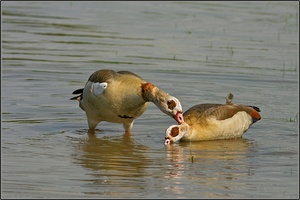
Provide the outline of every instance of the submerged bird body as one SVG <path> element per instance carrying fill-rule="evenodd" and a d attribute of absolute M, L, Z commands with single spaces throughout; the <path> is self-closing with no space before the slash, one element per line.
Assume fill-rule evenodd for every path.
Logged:
<path fill-rule="evenodd" d="M 94 130 L 97 125 L 102 121 L 104 121 L 123 124 L 126 133 L 130 133 L 134 120 L 144 113 L 148 106 L 149 102 L 153 102 L 163 112 L 171 116 L 177 121 L 181 123 L 183 119 L 182 114 L 182 109 L 179 100 L 159 89 L 151 83 L 144 81 L 140 76 L 128 71 L 122 71 L 116 72 L 112 70 L 99 70 L 93 73 L 89 78 L 84 88 L 74 91 L 73 94 L 81 94 L 78 96 L 71 98 L 71 100 L 78 100 L 80 108 L 85 111 L 87 117 L 89 128 L 90 130 Z"/>
<path fill-rule="evenodd" d="M 165 144 L 169 144 L 179 140 L 184 141 L 200 141 L 205 140 L 228 139 L 241 137 L 243 133 L 247 131 L 252 124 L 261 119 L 260 112 L 259 108 L 253 106 L 233 104 L 232 101 L 233 95 L 229 93 L 226 104 L 199 104 L 192 107 L 186 111 L 183 115 L 185 122 L 179 125 L 173 125 L 168 128 L 166 132 Z"/>

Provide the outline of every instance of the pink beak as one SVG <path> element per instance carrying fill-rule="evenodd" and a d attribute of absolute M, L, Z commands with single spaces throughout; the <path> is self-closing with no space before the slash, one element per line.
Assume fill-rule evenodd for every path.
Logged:
<path fill-rule="evenodd" d="M 182 124 L 184 122 L 184 118 L 183 117 L 182 112 L 177 112 L 175 116 L 174 115 L 174 119 L 179 123 L 177 124 Z"/>

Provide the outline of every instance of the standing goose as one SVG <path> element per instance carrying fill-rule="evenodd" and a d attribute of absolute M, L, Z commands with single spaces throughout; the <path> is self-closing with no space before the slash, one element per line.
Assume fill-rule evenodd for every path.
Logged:
<path fill-rule="evenodd" d="M 173 143 L 179 140 L 184 141 L 198 141 L 205 140 L 228 139 L 241 137 L 243 133 L 247 131 L 250 126 L 257 121 L 261 119 L 260 113 L 260 108 L 253 106 L 233 104 L 232 102 L 233 96 L 230 92 L 226 100 L 226 104 L 199 104 L 192 107 L 186 111 L 183 115 L 185 122 L 179 125 L 172 125 L 166 130 L 165 145 Z"/>
<path fill-rule="evenodd" d="M 89 131 L 93 131 L 98 124 L 102 121 L 105 121 L 115 123 L 122 123 L 125 130 L 125 133 L 130 134 L 134 121 L 137 118 L 144 113 L 148 106 L 149 102 L 153 102 L 161 111 L 175 119 L 179 123 L 183 123 L 182 109 L 180 101 L 176 98 L 161 90 L 151 83 L 143 80 L 140 76 L 128 71 L 122 71 L 116 72 L 112 70 L 104 69 L 95 72 L 90 76 L 84 88 L 76 90 L 72 93 L 78 95 L 69 100 L 78 100 L 80 108 L 85 111 L 87 118 L 89 129 Z"/>

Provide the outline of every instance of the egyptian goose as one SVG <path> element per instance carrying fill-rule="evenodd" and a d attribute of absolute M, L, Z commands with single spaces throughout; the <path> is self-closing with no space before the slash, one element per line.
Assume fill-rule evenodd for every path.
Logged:
<path fill-rule="evenodd" d="M 182 124 L 170 126 L 166 131 L 165 144 L 166 145 L 173 143 L 179 140 L 184 141 L 200 141 L 205 140 L 228 139 L 241 137 L 243 133 L 247 131 L 250 126 L 257 121 L 261 119 L 259 107 L 244 105 L 232 104 L 233 94 L 229 93 L 229 94 L 226 100 L 226 104 L 199 104 L 194 106 L 189 109 L 183 114 L 184 120 Z"/>
<path fill-rule="evenodd" d="M 179 123 L 183 123 L 182 109 L 180 101 L 176 98 L 161 90 L 151 83 L 143 80 L 140 76 L 128 71 L 121 71 L 117 72 L 107 69 L 103 69 L 95 72 L 90 76 L 84 88 L 76 90 L 72 93 L 78 95 L 69 100 L 78 100 L 80 108 L 85 111 L 87 118 L 89 129 L 89 131 L 93 131 L 100 122 L 104 121 L 123 124 L 125 132 L 129 134 L 134 122 L 134 120 L 144 113 L 148 106 L 149 102 L 153 102 L 161 111 L 175 119 Z"/>

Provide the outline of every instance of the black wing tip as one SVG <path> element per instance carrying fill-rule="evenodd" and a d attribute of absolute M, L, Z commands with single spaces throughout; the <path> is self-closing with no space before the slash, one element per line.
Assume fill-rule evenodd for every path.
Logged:
<path fill-rule="evenodd" d="M 68 100 L 78 100 L 78 101 L 82 100 L 82 95 L 84 88 L 80 88 L 82 89 L 78 89 L 72 92 L 74 93 L 71 94 L 78 94 L 80 95 L 71 98 Z"/>
<path fill-rule="evenodd" d="M 234 95 L 231 93 L 229 93 L 226 99 L 226 104 L 233 104 L 232 100 L 233 100 Z"/>
<path fill-rule="evenodd" d="M 82 94 L 75 97 L 70 98 L 69 100 L 81 100 L 82 99 L 82 95 Z"/>
<path fill-rule="evenodd" d="M 258 107 L 254 106 L 248 106 L 251 107 L 257 111 L 257 112 L 261 112 L 261 111 Z"/>
<path fill-rule="evenodd" d="M 72 92 L 74 93 L 71 94 L 82 94 L 84 89 L 85 88 L 82 88 L 78 89 Z"/>

